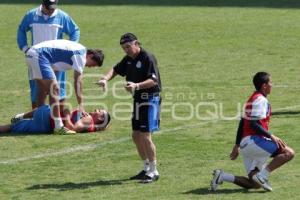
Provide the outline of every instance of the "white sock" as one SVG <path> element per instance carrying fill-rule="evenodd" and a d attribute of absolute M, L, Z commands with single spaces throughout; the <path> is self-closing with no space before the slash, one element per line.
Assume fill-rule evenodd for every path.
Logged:
<path fill-rule="evenodd" d="M 234 175 L 224 172 L 223 172 L 221 176 L 220 177 L 219 182 L 223 181 L 228 182 L 229 182 L 233 183 L 234 181 Z"/>
<path fill-rule="evenodd" d="M 15 118 L 20 118 L 22 120 L 24 116 L 25 113 L 21 113 L 16 115 L 15 114 Z"/>
<path fill-rule="evenodd" d="M 260 172 L 259 172 L 261 175 L 267 178 L 268 178 L 268 177 L 270 173 L 267 168 L 265 168 Z"/>
<path fill-rule="evenodd" d="M 150 168 L 149 172 L 153 172 L 157 171 L 156 165 L 157 163 L 155 159 L 154 161 L 150 162 L 152 161 L 149 162 Z"/>
<path fill-rule="evenodd" d="M 143 166 L 144 166 L 143 170 L 147 172 L 148 172 L 150 168 L 149 165 L 149 160 L 147 159 L 145 160 L 143 160 Z"/>
<path fill-rule="evenodd" d="M 59 128 L 63 127 L 63 123 L 61 119 L 62 118 L 56 118 L 55 120 L 54 118 L 55 128 L 56 129 L 61 129 Z"/>

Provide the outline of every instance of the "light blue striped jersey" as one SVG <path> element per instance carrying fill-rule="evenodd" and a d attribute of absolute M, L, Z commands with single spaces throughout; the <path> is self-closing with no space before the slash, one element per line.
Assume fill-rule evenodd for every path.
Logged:
<path fill-rule="evenodd" d="M 26 33 L 29 31 L 31 32 L 32 45 L 34 45 L 47 40 L 63 39 L 63 35 L 64 33 L 68 35 L 70 40 L 78 42 L 79 41 L 80 33 L 79 28 L 68 14 L 57 8 L 51 16 L 44 15 L 42 12 L 42 5 L 40 7 L 30 10 L 24 17 L 18 28 L 17 39 L 18 45 L 20 49 L 24 51 L 28 48 L 28 45 Z"/>

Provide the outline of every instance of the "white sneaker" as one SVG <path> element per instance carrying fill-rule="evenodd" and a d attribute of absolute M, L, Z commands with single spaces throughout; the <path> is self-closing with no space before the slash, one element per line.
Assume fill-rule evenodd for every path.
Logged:
<path fill-rule="evenodd" d="M 267 191 L 272 191 L 272 187 L 271 186 L 268 182 L 268 179 L 260 174 L 261 173 L 257 173 L 255 174 L 254 174 L 252 178 L 253 180 L 254 181 L 260 185 L 261 187 Z"/>
<path fill-rule="evenodd" d="M 224 181 L 220 181 L 220 178 L 223 172 L 223 170 L 221 169 L 215 169 L 213 172 L 213 177 L 211 181 L 211 185 L 210 183 L 211 189 L 212 191 L 216 191 L 218 186 L 219 184 L 220 186 L 223 182 Z"/>

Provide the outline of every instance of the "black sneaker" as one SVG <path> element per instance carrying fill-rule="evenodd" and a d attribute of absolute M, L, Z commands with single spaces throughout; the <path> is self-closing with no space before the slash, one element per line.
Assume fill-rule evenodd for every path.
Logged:
<path fill-rule="evenodd" d="M 17 122 L 21 120 L 21 118 L 19 117 L 13 116 L 15 117 L 11 118 L 11 124 L 17 123 Z"/>
<path fill-rule="evenodd" d="M 143 184 L 150 183 L 151 183 L 158 180 L 159 179 L 159 175 L 154 175 L 151 177 L 147 175 L 145 175 L 144 179 L 139 182 L 141 183 L 145 183 Z"/>
<path fill-rule="evenodd" d="M 129 178 L 131 180 L 144 180 L 146 175 L 146 171 L 143 170 L 141 171 L 136 175 Z"/>

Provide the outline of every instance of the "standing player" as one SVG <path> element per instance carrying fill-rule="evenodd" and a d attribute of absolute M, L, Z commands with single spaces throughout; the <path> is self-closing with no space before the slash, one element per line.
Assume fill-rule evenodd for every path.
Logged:
<path fill-rule="evenodd" d="M 102 66 L 104 56 L 101 50 L 97 50 L 86 49 L 85 47 L 78 43 L 67 40 L 49 40 L 51 41 L 46 41 L 33 46 L 27 51 L 26 56 L 27 62 L 29 69 L 29 76 L 31 80 L 36 80 L 38 88 L 37 102 L 37 106 L 45 105 L 46 96 L 49 94 L 51 107 L 55 125 L 54 133 L 61 134 L 68 133 L 70 130 L 64 126 L 60 117 L 60 110 L 58 97 L 59 95 L 59 87 L 55 76 L 54 71 L 63 71 L 73 69 L 74 71 L 74 87 L 80 111 L 84 112 L 82 96 L 82 74 L 85 66 L 89 67 Z"/>
<path fill-rule="evenodd" d="M 258 72 L 253 79 L 253 83 L 256 89 L 256 90 L 250 97 L 245 107 L 245 113 L 243 118 L 241 119 L 237 133 L 236 139 L 236 143 L 234 146 L 230 155 L 231 160 L 235 160 L 238 156 L 240 150 L 243 156 L 244 164 L 248 177 L 237 176 L 227 173 L 220 169 L 214 170 L 213 177 L 211 184 L 211 190 L 216 191 L 218 186 L 224 181 L 233 183 L 247 189 L 264 187 L 263 188 L 268 191 L 272 191 L 272 188 L 268 182 L 268 178 L 270 173 L 284 164 L 293 158 L 294 152 L 291 148 L 287 146 L 285 142 L 273 134 L 269 130 L 269 121 L 271 114 L 271 107 L 266 97 L 271 91 L 272 83 L 270 74 L 263 72 Z M 272 161 L 266 166 L 266 162 L 269 157 L 273 157 Z"/>
<path fill-rule="evenodd" d="M 70 40 L 77 42 L 79 41 L 80 33 L 79 28 L 68 14 L 57 8 L 58 0 L 42 0 L 42 4 L 37 8 L 33 9 L 26 13 L 24 17 L 19 26 L 17 36 L 17 42 L 20 49 L 25 53 L 30 48 L 28 44 L 27 39 L 26 33 L 30 30 L 32 40 L 30 45 L 34 45 L 44 41 L 50 40 L 63 39 L 63 34 L 67 34 Z M 60 86 L 60 101 L 62 107 L 66 96 L 65 88 L 66 86 L 66 75 L 64 71 L 56 71 L 55 74 Z M 37 86 L 35 80 L 29 79 L 31 97 L 32 107 L 34 109 L 37 105 Z"/>
<path fill-rule="evenodd" d="M 159 115 L 161 99 L 160 97 L 161 83 L 156 59 L 152 54 L 141 48 L 136 36 L 131 33 L 127 33 L 122 35 L 120 40 L 120 44 L 126 54 L 126 56 L 107 73 L 98 83 L 102 87 L 106 87 L 108 81 L 112 79 L 117 75 L 124 76 L 126 77 L 127 84 L 125 85 L 125 89 L 130 92 L 134 93 L 132 124 L 132 137 L 140 157 L 143 161 L 143 170 L 138 174 L 130 178 L 133 179 L 138 179 L 145 183 L 155 181 L 159 178 L 159 174 L 156 168 L 156 148 L 152 140 L 151 134 L 159 129 L 159 123 L 160 119 Z"/>

